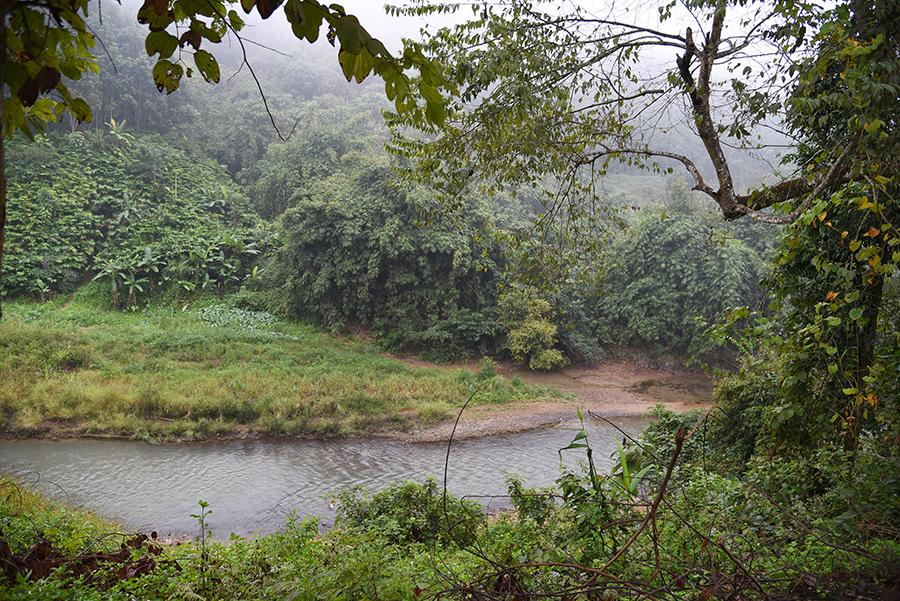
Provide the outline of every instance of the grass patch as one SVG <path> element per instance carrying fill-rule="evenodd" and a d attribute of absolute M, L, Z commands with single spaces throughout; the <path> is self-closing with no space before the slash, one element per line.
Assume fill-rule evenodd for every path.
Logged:
<path fill-rule="evenodd" d="M 327 437 L 408 428 L 412 419 L 429 425 L 452 416 L 477 389 L 475 404 L 499 404 L 544 396 L 547 392 L 496 377 L 486 368 L 479 372 L 412 368 L 401 361 L 377 354 L 371 342 L 337 338 L 307 325 L 279 320 L 268 314 L 231 308 L 223 304 L 199 307 L 151 307 L 133 314 L 84 306 L 76 295 L 69 304 L 6 302 L 0 330 L 0 426 L 7 434 L 27 436 L 50 432 L 61 434 L 108 434 L 157 441 L 200 440 L 247 431 L 267 436 L 307 434 Z"/>

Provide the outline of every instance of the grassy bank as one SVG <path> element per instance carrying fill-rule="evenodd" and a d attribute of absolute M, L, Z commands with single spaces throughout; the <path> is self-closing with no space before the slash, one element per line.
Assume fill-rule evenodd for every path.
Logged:
<path fill-rule="evenodd" d="M 234 309 L 216 300 L 194 306 L 158 306 L 135 313 L 99 310 L 76 297 L 69 303 L 6 303 L 0 330 L 0 430 L 14 436 L 57 435 L 114 435 L 154 441 L 173 440 L 189 441 L 248 434 L 267 436 L 301 435 L 332 436 L 369 433 L 435 423 L 453 416 L 477 387 L 482 386 L 472 404 L 493 404 L 540 398 L 544 392 L 515 381 L 509 382 L 494 376 L 489 366 L 479 372 L 415 368 L 395 359 L 379 355 L 372 342 L 334 337 L 308 325 L 279 321 L 266 314 Z"/>

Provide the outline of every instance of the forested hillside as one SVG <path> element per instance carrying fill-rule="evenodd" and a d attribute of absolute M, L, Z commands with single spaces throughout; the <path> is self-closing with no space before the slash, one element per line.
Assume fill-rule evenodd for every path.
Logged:
<path fill-rule="evenodd" d="M 770 247 L 724 223 L 690 194 L 683 181 L 628 170 L 610 178 L 603 193 L 617 213 L 609 225 L 593 229 L 584 241 L 590 255 L 556 255 L 551 241 L 527 232 L 544 207 L 540 197 L 467 195 L 453 216 L 446 216 L 434 190 L 392 187 L 392 165 L 400 160 L 383 150 L 389 134 L 380 111 L 387 106 L 378 86 L 345 84 L 316 49 L 297 48 L 295 57 L 251 46 L 249 56 L 266 102 L 233 48 L 219 59 L 236 76 L 216 86 L 189 80 L 178 93 L 162 97 L 145 75 L 152 65 L 140 42 L 140 26 L 114 7 L 94 24 L 106 47 L 99 76 L 79 80 L 72 88 L 91 102 L 95 119 L 89 123 L 62 122 L 45 138 L 12 140 L 9 149 L 9 231 L 3 290 L 5 296 L 65 295 L 93 279 L 106 285 L 111 307 L 134 310 L 156 303 L 243 290 L 243 305 L 317 321 L 336 332 L 350 326 L 369 329 L 386 348 L 414 351 L 441 362 L 479 354 L 519 360 L 534 367 L 553 368 L 575 360 L 600 360 L 610 345 L 693 358 L 710 349 L 699 337 L 723 310 L 762 302 L 765 293 L 757 285 Z"/>

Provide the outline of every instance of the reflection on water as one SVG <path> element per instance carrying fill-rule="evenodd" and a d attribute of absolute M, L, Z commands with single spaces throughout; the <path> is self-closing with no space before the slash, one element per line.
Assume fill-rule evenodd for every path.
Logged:
<path fill-rule="evenodd" d="M 189 517 L 199 509 L 198 500 L 208 501 L 213 512 L 208 521 L 220 538 L 232 532 L 244 536 L 271 532 L 282 526 L 287 515 L 294 510 L 300 516 L 319 516 L 326 525 L 333 522 L 334 513 L 324 496 L 345 486 L 364 485 L 372 492 L 391 482 L 407 479 L 421 481 L 430 476 L 442 483 L 447 449 L 446 444 L 415 444 L 367 439 L 324 441 L 254 441 L 156 446 L 138 442 L 110 440 L 41 441 L 0 441 L 0 468 L 39 482 L 48 493 L 122 519 L 127 525 L 147 531 L 156 530 L 162 535 L 195 534 L 197 521 Z M 559 449 L 571 443 L 574 432 L 556 428 L 455 442 L 449 455 L 448 488 L 454 494 L 480 500 L 489 510 L 507 506 L 504 472 L 511 471 L 523 476 L 528 487 L 551 485 L 560 474 Z M 608 471 L 620 432 L 605 423 L 588 423 L 586 427 L 601 470 Z M 646 419 L 617 419 L 617 425 L 633 437 L 646 426 Z M 577 468 L 585 455 L 569 450 L 563 454 L 564 466 Z M 577 421 L 565 426 L 578 427 Z"/>

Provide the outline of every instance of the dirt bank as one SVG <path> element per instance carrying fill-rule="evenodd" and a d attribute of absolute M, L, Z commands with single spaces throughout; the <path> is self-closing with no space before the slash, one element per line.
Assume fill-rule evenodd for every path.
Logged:
<path fill-rule="evenodd" d="M 651 408 L 660 403 L 671 409 L 680 411 L 709 406 L 712 402 L 714 380 L 710 375 L 700 372 L 678 372 L 671 370 L 655 369 L 631 362 L 618 361 L 599 364 L 571 366 L 558 372 L 547 373 L 506 366 L 501 367 L 498 372 L 509 378 L 517 377 L 530 384 L 555 388 L 564 394 L 564 398 L 491 407 L 479 406 L 468 409 L 461 415 L 453 438 L 464 438 L 527 430 L 555 425 L 562 421 L 574 419 L 578 408 L 585 415 L 589 412 L 606 417 L 640 416 L 646 414 Z M 425 429 L 383 434 L 386 437 L 417 442 L 447 441 L 455 425 L 450 421 Z"/>

